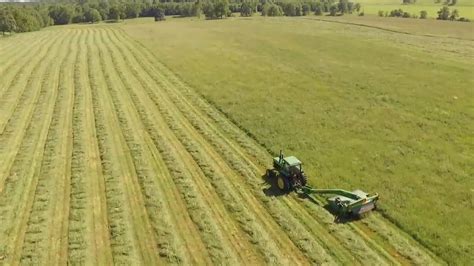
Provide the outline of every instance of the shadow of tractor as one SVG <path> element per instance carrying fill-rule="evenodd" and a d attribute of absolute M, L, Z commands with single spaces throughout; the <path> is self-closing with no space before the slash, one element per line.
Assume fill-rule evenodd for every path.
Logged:
<path fill-rule="evenodd" d="M 286 195 L 289 193 L 282 190 L 278 188 L 277 183 L 277 177 L 271 177 L 268 173 L 268 171 L 261 176 L 261 177 L 266 185 L 262 190 L 266 196 L 271 197 L 277 197 L 281 196 Z"/>

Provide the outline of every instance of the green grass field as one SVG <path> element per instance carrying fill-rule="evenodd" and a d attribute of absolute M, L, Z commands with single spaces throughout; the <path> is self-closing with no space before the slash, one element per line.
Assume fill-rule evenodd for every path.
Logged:
<path fill-rule="evenodd" d="M 361 4 L 365 14 L 377 15 L 379 10 L 387 11 L 389 12 L 392 10 L 400 8 L 407 12 L 411 14 L 415 14 L 419 16 L 420 11 L 424 10 L 428 12 L 428 17 L 435 18 L 437 17 L 437 13 L 443 5 L 444 0 L 440 3 L 435 3 L 434 0 L 419 0 L 414 4 L 404 5 L 401 0 L 400 1 L 396 0 L 363 0 L 357 1 Z M 460 16 L 465 18 L 474 19 L 474 1 L 468 0 L 461 0 L 454 6 L 449 6 L 450 10 L 458 9 Z"/>
<path fill-rule="evenodd" d="M 473 99 L 474 77 L 473 23 L 452 23 L 430 20 L 403 26 L 402 20 L 346 17 L 336 22 L 317 21 L 317 17 L 293 18 L 269 18 L 255 17 L 209 21 L 193 19 L 173 19 L 158 24 L 146 19 L 124 22 L 122 29 L 150 50 L 177 75 L 237 123 L 270 151 L 277 152 L 280 148 L 303 159 L 312 184 L 320 187 L 359 188 L 380 193 L 383 214 L 444 259 L 459 264 L 468 264 L 474 261 L 473 217 L 474 213 L 474 103 Z M 348 23 L 363 24 L 367 26 L 356 26 Z"/>

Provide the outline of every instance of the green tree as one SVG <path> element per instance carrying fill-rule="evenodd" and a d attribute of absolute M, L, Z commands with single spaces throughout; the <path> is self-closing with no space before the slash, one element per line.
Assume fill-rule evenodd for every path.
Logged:
<path fill-rule="evenodd" d="M 138 17 L 141 10 L 141 8 L 139 4 L 137 3 L 127 3 L 126 5 L 125 3 L 124 10 L 125 18 L 136 18 Z"/>
<path fill-rule="evenodd" d="M 338 10 L 338 6 L 336 5 L 332 5 L 329 9 L 330 16 L 336 16 Z"/>
<path fill-rule="evenodd" d="M 202 9 L 202 3 L 201 5 L 200 1 L 196 1 L 193 6 L 192 11 L 192 16 L 194 16 L 200 18 L 203 12 Z"/>
<path fill-rule="evenodd" d="M 360 12 L 361 6 L 361 4 L 359 3 L 357 3 L 354 5 L 354 9 L 356 12 Z"/>
<path fill-rule="evenodd" d="M 437 19 L 440 20 L 448 20 L 450 16 L 450 11 L 448 7 L 444 6 L 437 12 L 438 14 L 438 15 Z"/>
<path fill-rule="evenodd" d="M 243 2 L 241 5 L 240 9 L 240 13 L 242 17 L 249 17 L 253 15 L 253 13 L 254 7 L 250 4 L 252 3 L 247 2 Z"/>
<path fill-rule="evenodd" d="M 385 16 L 384 15 L 384 11 L 383 10 L 379 10 L 378 12 L 378 16 L 381 17 Z"/>
<path fill-rule="evenodd" d="M 426 19 L 428 14 L 427 11 L 423 10 L 421 11 L 420 12 L 420 17 L 418 18 L 422 19 Z"/>
<path fill-rule="evenodd" d="M 289 3 L 285 3 L 282 8 L 283 12 L 286 16 L 301 16 L 302 14 L 302 8 L 300 3 L 292 2 L 287 2 Z"/>
<path fill-rule="evenodd" d="M 454 9 L 451 13 L 450 17 L 448 18 L 453 21 L 457 19 L 459 17 L 459 13 L 457 9 Z"/>
<path fill-rule="evenodd" d="M 5 32 L 9 32 L 11 33 L 16 31 L 17 29 L 16 21 L 15 20 L 12 14 L 4 10 L 0 10 L 0 30 L 2 33 L 2 35 L 5 35 Z"/>
<path fill-rule="evenodd" d="M 303 16 L 306 16 L 310 14 L 311 13 L 311 9 L 309 4 L 305 3 L 301 5 L 302 9 Z"/>
<path fill-rule="evenodd" d="M 165 16 L 165 11 L 164 9 L 160 7 L 161 8 L 157 8 L 155 9 L 154 20 L 157 21 L 164 21 L 166 19 Z"/>
<path fill-rule="evenodd" d="M 85 15 L 85 17 L 88 23 L 89 22 L 96 23 L 101 21 L 102 19 L 101 15 L 97 9 L 92 8 L 88 10 L 88 11 Z"/>
<path fill-rule="evenodd" d="M 109 11 L 108 18 L 112 20 L 119 21 L 122 17 L 123 19 L 121 8 L 119 6 L 115 5 L 115 6 L 110 7 Z"/>
<path fill-rule="evenodd" d="M 215 17 L 214 9 L 215 11 L 214 4 L 211 2 L 206 2 L 203 6 L 203 12 L 204 14 L 207 19 L 214 19 Z"/>
<path fill-rule="evenodd" d="M 217 18 L 221 18 L 225 17 L 230 13 L 229 4 L 228 0 L 217 0 L 217 2 L 215 4 L 214 9 L 215 17 Z"/>
<path fill-rule="evenodd" d="M 350 12 L 349 11 L 348 4 L 348 0 L 339 0 L 339 2 L 337 6 L 338 11 L 342 14 Z"/>
<path fill-rule="evenodd" d="M 315 6 L 314 4 L 314 9 L 315 15 L 320 16 L 323 14 L 323 4 L 320 2 L 316 2 Z"/>
<path fill-rule="evenodd" d="M 61 5 L 55 5 L 50 7 L 49 12 L 49 16 L 53 19 L 54 23 L 54 25 L 61 25 L 68 24 L 70 23 L 73 16 L 73 10 L 69 6 Z"/>
<path fill-rule="evenodd" d="M 283 11 L 281 7 L 278 5 L 269 3 L 265 3 L 262 8 L 262 16 L 281 16 L 283 15 Z"/>

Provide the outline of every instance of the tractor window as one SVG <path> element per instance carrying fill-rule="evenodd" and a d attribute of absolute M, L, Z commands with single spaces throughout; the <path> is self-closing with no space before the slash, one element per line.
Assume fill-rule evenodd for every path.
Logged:
<path fill-rule="evenodd" d="M 300 166 L 298 165 L 293 165 L 295 166 L 291 166 L 290 170 L 292 174 L 296 174 L 300 172 Z"/>

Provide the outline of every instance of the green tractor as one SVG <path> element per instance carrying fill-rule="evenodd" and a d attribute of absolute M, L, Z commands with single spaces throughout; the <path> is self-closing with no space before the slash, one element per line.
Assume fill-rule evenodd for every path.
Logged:
<path fill-rule="evenodd" d="M 277 178 L 276 183 L 278 187 L 282 192 L 286 193 L 299 188 L 306 186 L 307 182 L 307 178 L 302 168 L 302 164 L 300 160 L 293 156 L 284 157 L 281 150 L 278 157 L 273 158 L 273 169 L 267 170 L 267 176 L 270 178 Z"/>
<path fill-rule="evenodd" d="M 307 185 L 307 178 L 302 168 L 302 162 L 293 156 L 284 157 L 282 151 L 280 151 L 280 156 L 273 158 L 273 169 L 267 170 L 267 176 L 272 179 L 276 179 L 276 184 L 283 193 L 287 193 L 294 191 L 300 194 L 304 194 L 315 202 L 317 201 L 311 194 L 332 195 L 327 200 L 329 207 L 339 216 L 353 216 L 360 217 L 372 210 L 376 209 L 376 204 L 379 197 L 377 193 L 369 194 L 360 190 L 356 190 L 351 192 L 341 189 L 316 189 Z"/>

